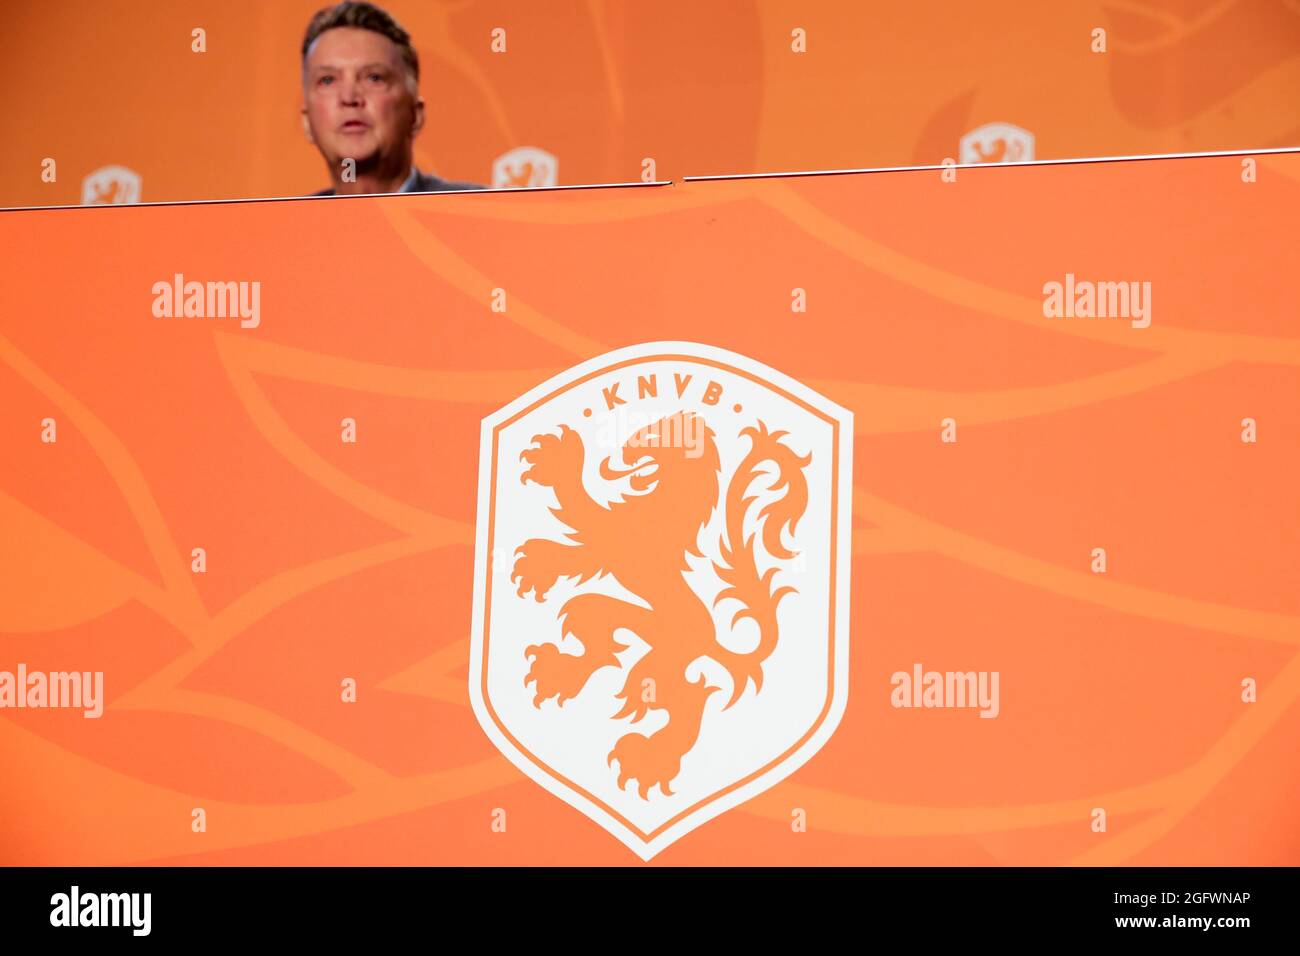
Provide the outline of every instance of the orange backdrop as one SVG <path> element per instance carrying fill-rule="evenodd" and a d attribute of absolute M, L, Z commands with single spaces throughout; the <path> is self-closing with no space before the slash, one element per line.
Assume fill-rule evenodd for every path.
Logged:
<path fill-rule="evenodd" d="M 930 164 L 957 157 L 961 136 L 987 123 L 1010 122 L 1034 134 L 1037 159 L 1300 146 L 1300 8 L 1293 0 L 1087 0 L 1065 4 L 1019 0 L 886 2 L 568 0 L 542 3 L 391 0 L 388 6 L 413 35 L 422 59 L 422 90 L 431 107 L 429 123 L 417 144 L 417 161 L 445 177 L 491 182 L 493 159 L 516 147 L 535 146 L 556 156 L 560 184 L 640 181 L 643 158 L 655 158 L 658 179 L 697 175 Z M 5 145 L 0 154 L 0 205 L 79 203 L 85 176 L 105 166 L 125 166 L 141 176 L 143 201 L 303 195 L 328 185 L 321 160 L 299 131 L 299 43 L 308 18 L 325 0 L 100 0 L 48 0 L 7 10 L 0 45 Z M 191 52 L 191 30 L 206 29 L 207 52 Z M 495 27 L 506 30 L 506 53 L 489 51 Z M 44 158 L 57 160 L 57 182 L 41 181 Z M 1095 28 L 1107 30 L 1106 53 L 1091 52 Z M 793 53 L 791 31 L 806 30 L 806 53 Z"/>
<path fill-rule="evenodd" d="M 99 721 L 66 711 L 0 711 L 0 863 L 638 863 L 594 822 L 527 780 L 493 749 L 467 704 L 467 662 L 480 419 L 555 372 L 611 348 L 659 338 L 703 341 L 750 356 L 804 381 L 855 414 L 851 678 L 845 719 L 826 747 L 786 782 L 687 835 L 654 859 L 657 863 L 1276 864 L 1300 862 L 1300 592 L 1297 588 L 1300 341 L 1295 320 L 1294 225 L 1300 215 L 1300 155 L 1261 158 L 1257 183 L 1243 183 L 1238 158 L 962 170 L 955 184 L 921 171 L 585 190 L 2 213 L 5 260 L 0 326 L 0 668 L 104 670 L 108 705 Z M 891 708 L 889 675 L 913 664 L 1001 671 L 1001 716 Z M 151 284 L 177 274 L 263 283 L 261 326 L 151 316 Z M 1065 275 L 1152 282 L 1152 323 L 1043 317 L 1041 286 Z M 1108 549 L 1109 572 L 1090 573 L 1091 548 Z M 341 418 L 357 420 L 357 444 L 339 442 Z M 207 549 L 208 572 L 190 573 L 191 548 Z M 1091 808 L 1109 811 L 1109 831 L 1090 832 Z M 340 702 L 340 679 L 358 680 L 358 702 Z M 808 313 L 790 313 L 794 286 L 807 289 Z M 958 421 L 958 443 L 939 442 L 944 417 Z M 491 312 L 492 288 L 508 290 L 509 312 Z M 809 832 L 791 832 L 791 808 L 807 810 Z M 1258 443 L 1239 440 L 1243 417 L 1258 421 Z M 44 417 L 58 421 L 58 442 L 39 441 Z M 1258 680 L 1259 701 L 1242 703 L 1243 678 Z M 207 833 L 191 832 L 192 808 L 207 810 Z M 495 807 L 508 810 L 507 833 L 490 830 Z"/>

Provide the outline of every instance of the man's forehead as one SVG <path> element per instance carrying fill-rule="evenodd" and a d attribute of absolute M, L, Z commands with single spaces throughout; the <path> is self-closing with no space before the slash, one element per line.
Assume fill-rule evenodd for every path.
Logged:
<path fill-rule="evenodd" d="M 396 66 L 401 64 L 400 54 L 396 44 L 387 37 L 374 31 L 351 27 L 338 27 L 323 32 L 308 49 L 306 64 L 309 68 L 322 65 L 355 65 L 359 63 L 381 62 Z"/>

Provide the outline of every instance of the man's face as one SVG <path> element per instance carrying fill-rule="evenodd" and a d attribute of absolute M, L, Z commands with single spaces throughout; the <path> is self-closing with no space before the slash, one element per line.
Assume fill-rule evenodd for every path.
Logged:
<path fill-rule="evenodd" d="M 380 33 L 352 27 L 340 27 L 324 31 L 309 48 L 304 68 L 304 130 L 335 169 L 344 158 L 352 158 L 361 168 L 374 161 L 395 160 L 409 150 L 410 141 L 423 124 L 424 106 L 406 69 L 397 45 Z"/>

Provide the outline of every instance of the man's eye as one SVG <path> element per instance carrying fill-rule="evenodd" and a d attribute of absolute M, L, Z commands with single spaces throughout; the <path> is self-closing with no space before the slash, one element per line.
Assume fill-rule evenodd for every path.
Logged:
<path fill-rule="evenodd" d="M 324 85 L 332 82 L 333 78 L 334 77 L 326 75 L 319 78 L 318 81 L 318 85 Z"/>
<path fill-rule="evenodd" d="M 384 75 L 376 72 L 372 72 L 367 78 L 375 82 L 382 82 L 384 79 Z"/>

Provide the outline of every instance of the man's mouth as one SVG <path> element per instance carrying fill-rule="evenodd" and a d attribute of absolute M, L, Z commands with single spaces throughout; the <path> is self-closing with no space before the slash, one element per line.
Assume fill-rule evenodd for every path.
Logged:
<path fill-rule="evenodd" d="M 370 124 L 362 120 L 348 120 L 343 123 L 339 129 L 343 132 L 357 132 L 366 130 L 370 128 Z"/>

